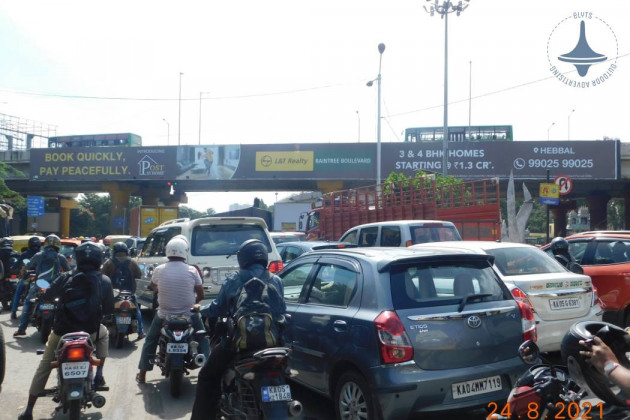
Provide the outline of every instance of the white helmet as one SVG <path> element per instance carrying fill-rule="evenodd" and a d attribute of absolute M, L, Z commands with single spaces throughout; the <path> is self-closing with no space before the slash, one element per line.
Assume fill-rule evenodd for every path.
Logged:
<path fill-rule="evenodd" d="M 171 240 L 176 239 L 181 239 L 187 243 L 185 244 L 189 244 L 189 242 L 185 235 L 181 234 L 179 234 L 171 238 Z"/>
<path fill-rule="evenodd" d="M 177 257 L 181 258 L 186 259 L 188 254 L 189 249 L 189 245 L 187 241 L 180 237 L 174 237 L 167 243 L 165 251 L 167 257 Z"/>

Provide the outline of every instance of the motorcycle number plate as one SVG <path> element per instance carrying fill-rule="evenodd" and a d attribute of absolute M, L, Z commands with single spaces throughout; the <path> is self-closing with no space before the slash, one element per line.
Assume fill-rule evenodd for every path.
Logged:
<path fill-rule="evenodd" d="M 456 383 L 452 384 L 452 395 L 454 399 L 467 397 L 481 394 L 490 393 L 502 389 L 502 383 L 501 376 L 497 375 L 497 376 L 488 377 L 469 381 Z"/>
<path fill-rule="evenodd" d="M 90 365 L 90 361 L 84 361 L 80 362 L 69 362 L 61 364 L 62 376 L 64 379 L 83 378 L 87 377 L 89 372 Z"/>
<path fill-rule="evenodd" d="M 131 324 L 131 317 L 126 317 L 118 316 L 120 317 L 116 317 L 116 322 L 119 324 Z"/>
<path fill-rule="evenodd" d="M 169 353 L 186 354 L 188 351 L 188 344 L 186 343 L 167 343 L 166 351 Z"/>
<path fill-rule="evenodd" d="M 40 310 L 54 310 L 55 308 L 55 304 L 43 303 L 39 305 Z"/>
<path fill-rule="evenodd" d="M 290 387 L 287 383 L 287 385 L 273 386 L 265 386 L 261 387 L 262 397 L 263 402 L 288 401 L 292 399 Z"/>

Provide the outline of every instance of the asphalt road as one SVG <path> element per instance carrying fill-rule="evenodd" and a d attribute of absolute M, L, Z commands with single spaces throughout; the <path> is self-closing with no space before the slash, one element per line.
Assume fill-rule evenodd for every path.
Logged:
<path fill-rule="evenodd" d="M 110 355 L 104 367 L 104 376 L 111 389 L 102 393 L 108 401 L 101 409 L 91 408 L 83 412 L 83 418 L 89 420 L 161 419 L 168 420 L 189 419 L 193 404 L 198 370 L 193 371 L 189 376 L 184 378 L 182 394 L 179 398 L 173 398 L 168 391 L 168 384 L 157 369 L 147 374 L 147 384 L 139 385 L 134 381 L 143 341 L 126 342 L 122 349 L 116 349 L 110 346 Z M 6 343 L 7 363 L 6 374 L 0 394 L 0 420 L 16 419 L 26 405 L 30 383 L 41 357 L 36 354 L 36 349 L 43 349 L 39 334 L 34 327 L 27 328 L 27 337 L 13 338 L 12 334 L 17 329 L 18 321 L 10 319 L 9 312 L 1 312 L 0 317 L 0 326 L 4 332 Z M 300 420 L 335 419 L 334 409 L 331 401 L 296 384 L 291 385 L 293 397 L 303 403 L 305 409 Z M 66 415 L 55 412 L 56 403 L 49 397 L 40 397 L 35 407 L 33 419 L 67 419 Z M 55 386 L 56 381 L 56 373 L 52 372 L 47 387 Z M 480 419 L 485 417 L 478 413 L 465 415 L 465 419 Z M 427 417 L 422 420 L 437 420 L 443 417 Z M 149 315 L 145 314 L 145 325 L 149 326 Z"/>

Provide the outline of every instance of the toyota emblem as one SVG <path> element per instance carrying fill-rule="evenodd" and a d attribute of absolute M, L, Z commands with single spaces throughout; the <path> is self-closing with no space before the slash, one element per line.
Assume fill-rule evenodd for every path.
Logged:
<path fill-rule="evenodd" d="M 476 315 L 471 315 L 473 316 L 469 316 L 467 320 L 467 325 L 471 328 L 475 329 L 480 327 L 482 322 L 480 317 Z"/>

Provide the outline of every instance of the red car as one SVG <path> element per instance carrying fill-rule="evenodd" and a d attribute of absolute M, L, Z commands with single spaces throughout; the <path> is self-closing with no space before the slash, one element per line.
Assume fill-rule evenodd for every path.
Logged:
<path fill-rule="evenodd" d="M 588 231 L 569 236 L 565 238 L 569 243 L 569 252 L 584 269 L 584 273 L 590 276 L 593 284 L 597 289 L 599 297 L 604 307 L 603 321 L 608 322 L 624 327 L 630 326 L 630 231 Z M 550 254 L 549 244 L 542 248 Z"/>

